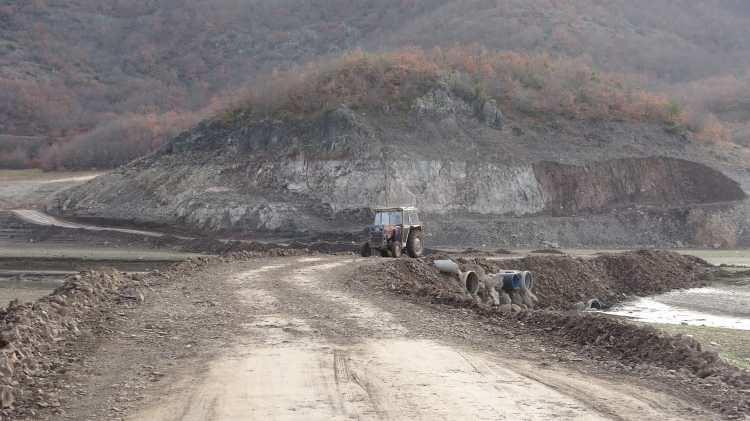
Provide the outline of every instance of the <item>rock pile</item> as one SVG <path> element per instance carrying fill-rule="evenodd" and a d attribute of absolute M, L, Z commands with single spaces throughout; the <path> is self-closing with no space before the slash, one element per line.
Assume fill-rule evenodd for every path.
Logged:
<path fill-rule="evenodd" d="M 47 296 L 34 303 L 21 304 L 14 300 L 6 309 L 0 311 L 0 406 L 4 409 L 12 408 L 16 401 L 25 390 L 22 385 L 33 383 L 34 378 L 54 369 L 51 356 L 62 348 L 64 342 L 82 335 L 82 330 L 79 326 L 109 305 L 114 304 L 136 305 L 144 299 L 137 280 L 118 272 L 86 272 L 67 278 L 63 285 Z M 52 395 L 43 405 L 55 406 L 59 404 Z"/>

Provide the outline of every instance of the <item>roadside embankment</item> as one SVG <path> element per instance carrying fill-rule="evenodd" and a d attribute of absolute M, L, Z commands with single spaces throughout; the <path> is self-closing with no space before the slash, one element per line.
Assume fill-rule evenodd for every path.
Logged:
<path fill-rule="evenodd" d="M 37 411 L 50 411 L 54 414 L 60 404 L 59 397 L 62 385 L 55 379 L 64 374 L 70 364 L 78 363 L 82 355 L 66 353 L 66 349 L 78 343 L 96 343 L 102 336 L 112 333 L 107 326 L 114 315 L 141 305 L 149 296 L 151 289 L 193 276 L 202 268 L 211 265 L 258 257 L 302 255 L 309 254 L 310 250 L 298 249 L 269 248 L 262 251 L 244 251 L 220 257 L 215 256 L 197 257 L 175 264 L 161 271 L 156 271 L 146 274 L 127 274 L 113 270 L 89 271 L 66 277 L 62 285 L 49 294 L 32 303 L 11 302 L 8 307 L 0 310 L 0 420 L 13 419 L 35 419 Z"/>
<path fill-rule="evenodd" d="M 530 271 L 534 273 L 535 279 L 533 292 L 536 297 L 535 308 L 563 310 L 574 308 L 579 303 L 594 299 L 610 304 L 624 300 L 629 296 L 643 296 L 665 292 L 670 290 L 702 286 L 707 283 L 713 270 L 708 263 L 700 259 L 671 252 L 642 250 L 615 254 L 603 254 L 590 258 L 579 258 L 567 256 L 535 255 L 514 259 L 493 260 L 473 257 L 457 257 L 456 261 L 465 269 L 480 270 L 486 273 L 495 273 L 508 269 Z M 442 274 L 431 264 L 436 260 L 451 257 L 451 254 L 438 253 L 419 260 L 401 260 L 385 263 L 381 274 L 392 289 L 411 295 L 421 295 L 438 301 L 450 299 L 460 301 L 475 300 L 464 289 L 454 276 Z"/>
<path fill-rule="evenodd" d="M 51 295 L 42 298 L 34 303 L 20 304 L 16 301 L 0 312 L 0 393 L 0 406 L 5 410 L 13 407 L 17 399 L 29 399 L 28 394 L 33 394 L 48 372 L 54 372 L 57 353 L 66 340 L 75 338 L 84 334 L 80 327 L 87 321 L 101 316 L 110 307 L 117 304 L 134 305 L 144 300 L 140 290 L 141 284 L 137 278 L 124 276 L 119 272 L 89 272 L 69 277 L 62 286 L 56 289 Z M 54 396 L 47 395 L 33 397 L 52 406 L 59 405 Z"/>
<path fill-rule="evenodd" d="M 592 298 L 614 302 L 623 300 L 629 295 L 645 295 L 683 288 L 690 288 L 707 283 L 713 268 L 700 259 L 668 252 L 652 251 L 640 251 L 618 254 L 607 254 L 588 259 L 563 256 L 535 256 L 518 259 L 497 261 L 457 258 L 463 270 L 476 270 L 478 266 L 489 274 L 501 269 L 531 270 L 536 274 L 534 290 L 536 310 L 525 309 L 523 304 L 514 302 L 513 311 L 506 311 L 503 307 L 490 305 L 482 294 L 470 295 L 455 276 L 439 273 L 431 261 L 445 256 L 414 260 L 384 261 L 380 270 L 369 269 L 356 274 L 354 281 L 375 288 L 434 303 L 471 308 L 490 322 L 512 328 L 520 334 L 541 335 L 551 343 L 574 349 L 592 359 L 613 361 L 626 371 L 651 366 L 658 367 L 670 376 L 680 377 L 688 387 L 700 388 L 711 387 L 711 394 L 699 393 L 708 405 L 731 417 L 740 417 L 750 414 L 750 373 L 727 363 L 714 351 L 705 349 L 699 342 L 689 336 L 668 334 L 654 328 L 603 315 L 559 310 L 572 308 L 575 303 Z"/>

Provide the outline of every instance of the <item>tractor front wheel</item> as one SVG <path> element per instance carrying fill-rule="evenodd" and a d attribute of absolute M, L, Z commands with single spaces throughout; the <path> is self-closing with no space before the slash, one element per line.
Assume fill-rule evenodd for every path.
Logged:
<path fill-rule="evenodd" d="M 369 242 L 368 242 L 366 243 L 365 243 L 361 246 L 360 253 L 362 257 L 371 257 L 372 255 L 372 249 Z"/>
<path fill-rule="evenodd" d="M 402 247 L 400 241 L 398 241 L 393 243 L 391 249 L 391 253 L 394 258 L 400 258 L 402 254 Z"/>
<path fill-rule="evenodd" d="M 417 231 L 413 231 L 409 236 L 406 247 L 408 255 L 412 258 L 417 258 L 422 256 L 423 252 L 423 245 L 421 236 L 421 232 Z"/>

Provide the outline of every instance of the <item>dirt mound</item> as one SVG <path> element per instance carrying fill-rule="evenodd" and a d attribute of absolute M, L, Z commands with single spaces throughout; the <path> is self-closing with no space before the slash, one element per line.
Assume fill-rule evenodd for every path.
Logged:
<path fill-rule="evenodd" d="M 528 270 L 535 273 L 535 284 L 534 291 L 539 300 L 538 305 L 543 308 L 562 309 L 572 308 L 576 303 L 595 298 L 611 304 L 622 300 L 630 295 L 650 295 L 676 289 L 697 287 L 705 284 L 709 265 L 705 261 L 671 252 L 643 250 L 614 254 L 604 254 L 591 258 L 575 258 L 568 256 L 532 256 L 499 262 L 476 259 L 471 262 L 484 267 L 487 272 L 494 273 L 502 269 Z"/>
<path fill-rule="evenodd" d="M 702 386 L 711 385 L 711 405 L 729 417 L 740 418 L 750 413 L 750 400 L 747 393 L 750 388 L 750 372 L 735 367 L 722 360 L 716 352 L 704 350 L 699 342 L 692 338 L 680 335 L 674 336 L 659 331 L 653 327 L 637 325 L 605 316 L 580 313 L 562 313 L 551 311 L 528 311 L 516 315 L 518 321 L 523 322 L 522 329 L 542 331 L 545 336 L 557 338 L 566 342 L 584 346 L 583 351 L 590 353 L 592 357 L 604 354 L 606 359 L 615 359 L 628 366 L 641 366 L 645 364 L 652 364 L 699 378 Z M 499 323 L 507 324 L 506 316 L 496 316 Z"/>
<path fill-rule="evenodd" d="M 19 384 L 33 384 L 35 377 L 43 376 L 46 371 L 55 370 L 51 358 L 54 353 L 60 350 L 63 342 L 82 335 L 82 330 L 78 327 L 91 317 L 97 317 L 112 303 L 136 304 L 143 300 L 143 296 L 138 290 L 140 283 L 136 280 L 116 272 L 89 272 L 68 278 L 64 284 L 50 295 L 39 300 L 35 303 L 21 305 L 15 300 L 4 310 L 0 311 L 0 397 L 0 406 L 5 409 L 12 408 L 19 395 L 29 391 L 22 388 Z M 59 404 L 52 396 L 36 396 L 40 401 L 53 406 Z"/>
<path fill-rule="evenodd" d="M 727 363 L 723 362 L 715 352 L 703 350 L 701 344 L 693 338 L 684 336 L 674 336 L 661 332 L 650 326 L 640 326 L 603 315 L 574 313 L 564 313 L 549 311 L 519 313 L 517 319 L 531 325 L 543 326 L 555 335 L 565 337 L 583 345 L 602 346 L 609 349 L 619 359 L 626 362 L 640 363 L 645 361 L 656 362 L 673 369 L 688 368 L 702 378 L 725 374 L 730 367 Z M 745 372 L 725 378 L 729 383 L 736 386 L 750 386 L 750 373 Z"/>
<path fill-rule="evenodd" d="M 595 298 L 611 304 L 621 301 L 632 295 L 642 296 L 664 292 L 675 289 L 690 288 L 706 285 L 711 265 L 699 259 L 671 252 L 646 250 L 613 254 L 605 254 L 592 258 L 576 258 L 568 256 L 555 256 L 543 255 L 497 261 L 491 261 L 484 258 L 460 257 L 456 259 L 464 271 L 478 267 L 491 274 L 504 270 L 520 270 L 533 272 L 535 276 L 533 291 L 537 298 L 536 308 L 557 309 L 570 309 L 580 302 Z M 363 275 L 363 279 L 377 277 L 375 284 L 381 282 L 392 290 L 409 294 L 427 297 L 437 302 L 456 301 L 471 301 L 472 297 L 466 294 L 455 276 L 441 274 L 432 264 L 435 260 L 450 258 L 449 254 L 439 253 L 417 260 L 405 260 L 388 261 L 379 273 Z"/>
<path fill-rule="evenodd" d="M 378 288 L 390 290 L 400 294 L 427 297 L 437 302 L 470 302 L 471 298 L 465 293 L 465 287 L 461 284 L 456 276 L 440 273 L 428 260 L 398 259 L 383 265 L 382 270 L 359 274 L 361 275 L 354 277 Z"/>
<path fill-rule="evenodd" d="M 462 270 L 478 267 L 491 274 L 502 268 L 534 271 L 536 275 L 534 292 L 538 298 L 537 310 L 525 311 L 516 308 L 511 312 L 487 305 L 467 293 L 456 277 L 439 273 L 431 262 L 448 256 L 432 256 L 418 260 L 383 261 L 382 269 L 359 273 L 356 279 L 373 287 L 438 303 L 470 308 L 494 322 L 523 333 L 539 334 L 563 347 L 571 347 L 581 354 L 612 361 L 628 367 L 642 366 L 650 364 L 684 374 L 705 384 L 709 384 L 721 393 L 711 394 L 709 403 L 730 417 L 750 413 L 750 401 L 746 392 L 750 387 L 750 373 L 727 364 L 714 352 L 702 349 L 701 344 L 692 338 L 662 333 L 651 327 L 640 326 L 607 316 L 588 313 L 562 312 L 553 309 L 570 307 L 572 303 L 591 297 L 619 301 L 629 294 L 642 295 L 657 293 L 672 289 L 694 287 L 703 284 L 712 270 L 706 262 L 696 258 L 663 251 L 639 251 L 616 254 L 607 254 L 587 259 L 564 256 L 535 256 L 498 262 L 481 259 L 457 258 Z"/>

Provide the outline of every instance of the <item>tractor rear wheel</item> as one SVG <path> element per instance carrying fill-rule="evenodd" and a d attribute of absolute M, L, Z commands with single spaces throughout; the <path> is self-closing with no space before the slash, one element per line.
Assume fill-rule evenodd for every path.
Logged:
<path fill-rule="evenodd" d="M 412 231 L 409 236 L 406 247 L 408 255 L 412 258 L 417 258 L 422 256 L 423 252 L 423 245 L 421 236 L 421 232 L 417 231 Z"/>

